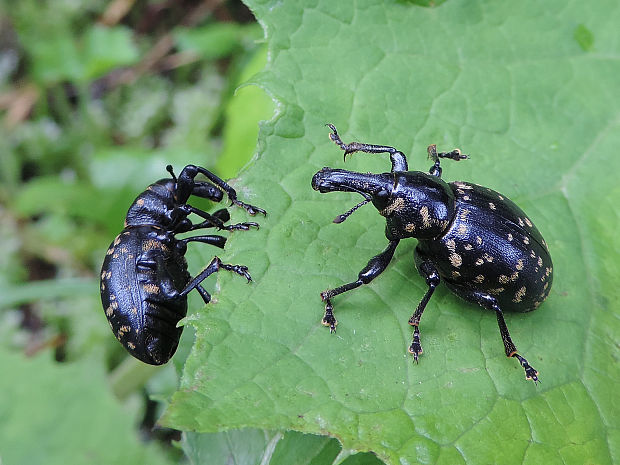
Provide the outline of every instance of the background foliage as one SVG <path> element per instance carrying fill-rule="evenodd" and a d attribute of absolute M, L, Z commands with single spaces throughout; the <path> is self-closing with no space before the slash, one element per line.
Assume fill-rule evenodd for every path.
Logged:
<path fill-rule="evenodd" d="M 618 6 L 613 1 L 599 0 L 586 5 L 556 1 L 540 3 L 370 1 L 246 2 L 267 33 L 266 45 L 260 45 L 261 30 L 239 4 L 222 2 L 113 1 L 97 2 L 25 0 L 4 11 L 0 47 L 0 104 L 4 110 L 1 146 L 0 295 L 4 400 L 0 402 L 0 457 L 3 463 L 94 462 L 190 461 L 194 463 L 379 463 L 371 451 L 388 463 L 614 463 L 620 451 L 619 414 L 613 387 L 620 380 L 616 233 L 619 225 L 617 177 L 620 165 L 614 151 L 620 141 Z M 426 169 L 425 145 L 462 148 L 472 159 L 459 163 L 444 163 L 444 178 L 472 181 L 501 191 L 524 208 L 546 237 L 554 260 L 555 281 L 550 298 L 536 313 L 506 317 L 516 344 L 541 373 L 539 387 L 523 381 L 521 368 L 504 357 L 495 318 L 439 289 L 424 315 L 422 333 L 425 353 L 416 367 L 405 352 L 412 333 L 406 321 L 426 288 L 411 263 L 415 241 L 401 244 L 389 269 L 371 285 L 333 300 L 340 323 L 336 337 L 321 326 L 320 290 L 349 281 L 386 242 L 377 212 L 366 206 L 339 226 L 330 221 L 359 200 L 351 194 L 320 195 L 309 188 L 311 175 L 323 166 L 343 167 L 341 153 L 327 140 L 325 122 L 335 122 L 345 139 L 391 144 L 408 153 L 411 168 Z M 257 148 L 259 156 L 235 183 L 244 198 L 270 211 L 259 232 L 233 234 L 223 259 L 249 265 L 255 281 L 250 287 L 232 276 L 218 276 L 216 301 L 205 310 L 193 295 L 181 347 L 170 365 L 155 370 L 130 360 L 110 335 L 98 302 L 96 275 L 109 240 L 117 233 L 128 203 L 149 183 L 162 176 L 166 162 L 179 167 L 190 162 L 213 168 L 224 177 L 234 176 Z M 390 164 L 383 158 L 355 154 L 345 167 L 361 171 L 385 171 Z M 276 117 L 262 126 L 256 147 L 257 120 L 271 118 L 273 105 L 255 86 L 233 90 L 249 79 L 276 99 Z M 193 272 L 210 259 L 214 251 L 197 246 L 187 255 Z M 45 431 L 48 435 L 40 456 L 29 445 Z M 171 398 L 162 423 L 176 431 L 151 426 Z M 105 425 L 100 436 L 81 424 Z M 242 211 L 233 210 L 233 221 L 246 219 Z M 118 458 L 110 443 L 128 452 Z"/>

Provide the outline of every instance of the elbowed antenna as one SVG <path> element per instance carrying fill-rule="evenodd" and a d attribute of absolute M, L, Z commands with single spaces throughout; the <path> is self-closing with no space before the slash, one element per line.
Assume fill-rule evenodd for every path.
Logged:
<path fill-rule="evenodd" d="M 372 201 L 372 197 L 368 196 L 363 201 L 359 203 L 343 214 L 339 215 L 335 218 L 334 217 L 333 223 L 337 223 L 338 224 L 343 222 L 353 213 L 358 209 L 363 206 Z"/>

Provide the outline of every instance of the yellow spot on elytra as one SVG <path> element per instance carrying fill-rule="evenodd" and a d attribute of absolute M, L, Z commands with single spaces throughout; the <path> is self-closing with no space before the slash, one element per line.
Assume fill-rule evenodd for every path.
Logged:
<path fill-rule="evenodd" d="M 422 222 L 425 228 L 426 228 L 430 227 L 431 223 L 430 222 L 430 218 L 429 211 L 427 206 L 424 206 L 420 208 L 419 212 L 422 218 Z"/>
<path fill-rule="evenodd" d="M 132 350 L 134 350 L 136 346 L 131 342 L 127 342 L 127 346 Z"/>
<path fill-rule="evenodd" d="M 106 255 L 112 255 L 114 253 L 115 249 L 114 247 L 111 247 L 107 250 Z"/>
<path fill-rule="evenodd" d="M 498 278 L 499 282 L 503 284 L 504 284 L 508 283 L 509 279 L 508 276 L 504 275 L 500 275 Z"/>
<path fill-rule="evenodd" d="M 514 298 L 513 297 L 513 302 L 517 303 L 522 301 L 522 300 L 526 293 L 526 288 L 527 287 L 523 286 L 516 292 Z"/>
<path fill-rule="evenodd" d="M 484 255 L 483 253 L 483 258 L 488 262 L 493 262 L 494 259 L 495 258 L 487 253 L 485 253 Z"/>
<path fill-rule="evenodd" d="M 519 217 L 518 220 L 518 222 L 520 226 L 524 226 L 524 222 L 523 222 L 522 218 Z"/>
<path fill-rule="evenodd" d="M 474 278 L 474 282 L 478 283 L 482 283 L 484 280 L 485 279 L 483 275 L 479 274 Z"/>
<path fill-rule="evenodd" d="M 454 240 L 452 239 L 450 239 L 446 241 L 446 247 L 453 253 L 455 252 L 456 244 Z"/>
<path fill-rule="evenodd" d="M 460 212 L 459 219 L 462 222 L 467 222 L 467 218 L 469 214 L 471 211 L 468 209 L 464 209 Z"/>
<path fill-rule="evenodd" d="M 514 272 L 510 277 L 511 282 L 512 281 L 516 281 L 517 277 L 518 279 L 519 274 L 518 272 Z"/>
<path fill-rule="evenodd" d="M 458 271 L 454 270 L 456 271 L 452 271 L 452 276 L 453 278 L 457 278 L 461 276 L 461 275 Z"/>
<path fill-rule="evenodd" d="M 399 197 L 398 197 L 390 204 L 383 210 L 379 212 L 383 216 L 388 216 L 394 212 L 394 211 L 398 211 L 402 209 L 404 207 L 405 203 L 404 199 Z"/>
<path fill-rule="evenodd" d="M 118 237 L 117 235 L 113 243 L 115 245 L 113 246 L 117 246 L 120 242 L 121 240 L 120 238 L 120 234 Z"/>
<path fill-rule="evenodd" d="M 156 249 L 160 249 L 164 251 L 167 251 L 168 249 L 165 244 L 159 241 L 151 239 L 145 241 L 142 245 L 142 249 L 143 251 L 147 251 Z"/>
<path fill-rule="evenodd" d="M 524 263 L 522 259 L 519 259 L 516 264 L 515 268 L 520 271 L 521 269 L 522 271 L 524 267 Z"/>
<path fill-rule="evenodd" d="M 489 203 L 489 208 L 492 210 L 496 210 L 496 207 L 494 203 L 490 202 Z"/>
<path fill-rule="evenodd" d="M 405 225 L 405 231 L 412 233 L 415 229 L 415 224 L 413 223 L 409 223 Z"/>
<path fill-rule="evenodd" d="M 107 317 L 111 317 L 113 314 L 113 310 L 111 306 L 108 306 L 105 311 L 105 313 Z"/>
<path fill-rule="evenodd" d="M 539 266 L 542 266 L 543 265 L 543 261 L 541 257 L 539 255 L 538 260 L 537 262 Z"/>
<path fill-rule="evenodd" d="M 457 231 L 460 235 L 464 235 L 467 233 L 467 229 L 468 229 L 466 224 L 465 223 L 461 223 L 458 228 Z"/>
<path fill-rule="evenodd" d="M 124 325 L 120 327 L 117 334 L 117 338 L 120 340 L 124 335 L 126 333 L 131 331 L 131 327 L 127 325 Z"/>
<path fill-rule="evenodd" d="M 469 244 L 465 244 L 464 247 L 465 250 L 469 251 L 473 249 L 473 245 L 468 243 Z"/>
<path fill-rule="evenodd" d="M 152 294 L 158 294 L 160 290 L 159 286 L 156 285 L 151 283 L 147 283 L 143 285 L 143 288 L 147 293 Z"/>
<path fill-rule="evenodd" d="M 484 262 L 484 260 L 480 258 L 476 260 L 475 265 L 479 266 L 483 264 Z"/>
<path fill-rule="evenodd" d="M 476 236 L 476 242 L 478 246 L 482 245 L 483 241 L 481 237 L 480 236 Z"/>
<path fill-rule="evenodd" d="M 488 292 L 493 295 L 495 295 L 499 294 L 505 290 L 505 288 L 501 287 L 499 288 L 489 289 Z"/>
<path fill-rule="evenodd" d="M 470 185 L 462 182 L 461 181 L 457 181 L 453 183 L 456 186 L 461 189 L 473 189 L 473 186 Z"/>
<path fill-rule="evenodd" d="M 530 243 L 529 239 L 526 235 L 523 239 L 523 243 L 527 245 L 528 244 Z"/>
<path fill-rule="evenodd" d="M 144 199 L 140 198 L 141 199 L 137 199 L 136 204 L 136 205 L 141 206 L 145 205 L 144 204 Z"/>
<path fill-rule="evenodd" d="M 453 253 L 449 256 L 450 263 L 451 261 L 452 266 L 456 267 L 460 267 L 462 264 L 462 258 L 459 254 Z"/>
<path fill-rule="evenodd" d="M 507 237 L 508 239 L 508 241 L 512 241 L 513 240 L 513 236 L 510 232 Z"/>
<path fill-rule="evenodd" d="M 530 222 L 529 218 L 526 217 L 525 219 L 525 223 L 530 227 L 534 226 L 533 225 L 531 221 Z"/>

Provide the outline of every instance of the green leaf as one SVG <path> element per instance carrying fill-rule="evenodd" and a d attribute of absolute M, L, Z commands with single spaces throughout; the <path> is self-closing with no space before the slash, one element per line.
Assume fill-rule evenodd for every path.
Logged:
<path fill-rule="evenodd" d="M 43 300 L 55 299 L 65 297 L 73 297 L 92 294 L 92 290 L 98 285 L 94 279 L 74 278 L 66 278 L 51 280 L 33 281 L 17 286 L 5 287 L 0 285 L 0 309 L 8 308 L 25 303 Z"/>
<path fill-rule="evenodd" d="M 115 68 L 130 65 L 136 63 L 139 58 L 139 53 L 132 40 L 132 34 L 130 30 L 122 26 L 106 27 L 98 25 L 94 25 L 87 30 L 83 40 L 83 51 L 84 73 L 82 77 L 83 80 L 90 80 L 98 78 Z"/>
<path fill-rule="evenodd" d="M 222 464 L 233 463 L 237 465 L 252 465 L 260 463 L 268 448 L 272 451 L 274 445 L 278 438 L 271 438 L 267 433 L 260 430 L 251 429 L 211 434 L 198 434 L 189 432 L 184 434 L 182 445 L 185 453 L 190 459 L 192 464 Z"/>
<path fill-rule="evenodd" d="M 620 8 L 613 2 L 576 3 L 523 1 L 518 4 L 450 0 L 435 8 L 374 0 L 302 3 L 256 0 L 248 3 L 268 32 L 270 62 L 258 81 L 279 101 L 278 118 L 262 127 L 258 142 L 263 149 L 257 161 L 234 184 L 241 198 L 269 210 L 258 231 L 235 232 L 222 256 L 224 262 L 249 265 L 254 282 L 247 286 L 240 277 L 221 272 L 216 300 L 187 319 L 196 330 L 196 344 L 186 363 L 182 384 L 164 418 L 164 424 L 208 433 L 242 427 L 300 431 L 337 437 L 345 450 L 372 451 L 388 463 L 472 464 L 485 463 L 612 463 L 620 461 L 620 408 L 615 400 L 615 386 L 620 378 L 619 258 L 617 246 L 620 159 L 615 154 L 620 142 L 620 66 L 616 26 L 620 21 Z M 393 145 L 408 154 L 411 169 L 428 170 L 425 146 L 434 142 L 442 149 L 460 148 L 472 158 L 459 163 L 443 162 L 443 179 L 471 181 L 501 191 L 526 210 L 548 241 L 554 262 L 555 279 L 549 299 L 534 313 L 505 315 L 516 346 L 540 372 L 541 385 L 526 382 L 516 360 L 505 358 L 495 315 L 458 299 L 441 286 L 427 307 L 421 325 L 424 353 L 417 366 L 406 352 L 413 331 L 407 322 L 427 287 L 412 263 L 415 240 L 403 241 L 386 272 L 370 284 L 334 299 L 339 331 L 335 336 L 319 324 L 324 310 L 318 292 L 354 280 L 369 258 L 385 248 L 384 221 L 370 205 L 361 209 L 340 226 L 331 221 L 360 200 L 350 193 L 319 194 L 309 187 L 313 174 L 323 166 L 378 172 L 390 169 L 387 157 L 356 153 L 343 164 L 341 151 L 328 140 L 326 122 L 336 123 L 344 139 Z M 573 37 L 579 23 L 593 31 L 596 53 L 585 51 Z M 189 260 L 206 264 L 214 251 L 192 246 Z M 233 222 L 248 218 L 236 208 Z"/>
<path fill-rule="evenodd" d="M 259 129 L 257 122 L 270 119 L 274 112 L 274 101 L 257 85 L 248 84 L 238 87 L 226 108 L 225 113 L 226 123 L 223 128 L 223 140 L 224 150 L 218 158 L 215 168 L 215 172 L 225 179 L 236 176 L 241 168 L 248 162 L 254 153 Z M 239 85 L 247 81 L 264 68 L 267 60 L 267 47 L 263 45 L 254 55 L 241 74 Z"/>
<path fill-rule="evenodd" d="M 340 452 L 340 446 L 337 440 L 326 437 L 289 431 L 282 434 L 253 429 L 244 429 L 214 433 L 199 433 L 186 432 L 183 437 L 183 450 L 194 464 L 221 464 L 234 463 L 238 465 L 247 464 L 269 463 L 271 465 L 332 465 Z M 371 454 L 355 454 L 342 461 L 342 465 L 373 465 L 383 463 Z"/>
<path fill-rule="evenodd" d="M 40 31 L 40 35 L 34 35 L 27 29 L 37 26 L 28 22 L 21 27 L 21 40 L 29 55 L 32 67 L 31 71 L 35 80 L 43 84 L 51 84 L 64 80 L 83 82 L 98 78 L 115 68 L 136 63 L 139 58 L 138 51 L 132 41 L 131 31 L 123 26 L 107 27 L 96 25 L 89 27 L 78 41 L 70 32 L 69 25 L 64 24 L 46 25 L 45 31 Z"/>
<path fill-rule="evenodd" d="M 594 37 L 591 31 L 587 27 L 581 24 L 575 28 L 574 35 L 575 39 L 583 50 L 587 51 L 591 50 L 594 42 Z"/>
<path fill-rule="evenodd" d="M 0 403 L 0 456 L 3 464 L 45 463 L 50 464 L 130 464 L 143 463 L 162 464 L 167 463 L 161 451 L 154 447 L 141 444 L 134 429 L 132 416 L 114 399 L 108 389 L 101 363 L 85 360 L 78 363 L 60 365 L 47 359 L 47 354 L 29 360 L 21 355 L 11 354 L 0 348 L 0 362 L 3 367 L 3 374 L 0 378 L 0 389 L 3 394 Z"/>
<path fill-rule="evenodd" d="M 41 84 L 51 84 L 66 80 L 79 80 L 83 75 L 83 67 L 77 46 L 71 37 L 58 31 L 53 31 L 43 40 L 35 40 L 31 37 L 23 36 L 22 41 L 26 48 L 31 60 L 32 66 L 31 72 L 34 79 Z"/>
<path fill-rule="evenodd" d="M 198 28 L 190 28 L 178 27 L 173 33 L 177 45 L 181 51 L 190 52 L 198 54 L 204 59 L 209 60 L 218 59 L 229 55 L 237 48 L 241 45 L 241 41 L 248 36 L 257 38 L 260 37 L 260 30 L 257 24 L 243 25 L 235 23 L 226 23 L 225 22 L 208 24 Z"/>

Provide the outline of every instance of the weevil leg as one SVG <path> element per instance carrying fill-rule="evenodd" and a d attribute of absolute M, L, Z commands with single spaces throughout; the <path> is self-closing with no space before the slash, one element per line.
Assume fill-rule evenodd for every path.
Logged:
<path fill-rule="evenodd" d="M 200 223 L 194 224 L 188 219 L 185 217 L 191 213 L 191 211 L 186 205 L 173 210 L 171 217 L 179 219 L 173 221 L 173 225 L 170 227 L 177 233 L 192 231 L 199 229 L 216 228 L 221 228 L 225 222 L 230 221 L 230 215 L 227 209 L 222 209 L 218 210 L 212 214 L 206 214 L 211 216 L 207 219 L 206 219 Z"/>
<path fill-rule="evenodd" d="M 259 224 L 255 222 L 246 222 L 229 225 L 225 225 L 223 221 L 219 217 L 214 214 L 212 215 L 188 204 L 181 206 L 190 213 L 193 213 L 203 218 L 205 221 L 194 225 L 189 229 L 192 230 L 204 228 L 215 227 L 221 230 L 233 231 L 234 230 L 248 230 L 252 227 L 259 228 Z M 215 213 L 221 212 L 219 211 Z"/>
<path fill-rule="evenodd" d="M 166 302 L 168 306 L 180 295 L 185 295 L 194 288 L 199 292 L 206 305 L 211 301 L 211 295 L 199 284 L 210 275 L 219 270 L 218 265 L 213 263 L 220 258 L 215 257 L 207 268 L 203 271 L 204 275 L 201 279 L 197 279 L 200 275 L 197 276 L 180 294 L 176 289 L 166 270 L 165 262 L 162 257 L 156 256 L 155 260 L 143 260 L 143 266 L 157 270 L 159 286 L 159 293 L 149 296 L 149 300 L 157 302 Z M 163 306 L 160 310 L 161 314 L 170 313 Z M 220 261 L 219 265 L 222 269 L 223 267 Z M 224 265 L 228 267 L 233 265 Z"/>
<path fill-rule="evenodd" d="M 208 182 L 199 182 L 194 182 L 191 192 L 191 196 L 192 195 L 199 197 L 208 199 L 214 202 L 220 202 L 223 197 L 223 192 L 216 186 Z"/>
<path fill-rule="evenodd" d="M 424 277 L 428 288 L 425 294 L 419 303 L 415 311 L 409 320 L 409 324 L 414 327 L 413 337 L 412 342 L 408 350 L 412 354 L 417 364 L 419 356 L 423 351 L 420 340 L 420 336 L 419 325 L 421 317 L 428 303 L 436 288 L 440 283 L 440 276 L 433 263 L 429 260 L 424 258 L 423 254 L 417 246 L 414 253 L 415 262 L 419 273 Z"/>
<path fill-rule="evenodd" d="M 191 280 L 189 284 L 178 294 L 182 296 L 186 295 L 195 288 L 210 275 L 217 272 L 221 269 L 227 270 L 246 278 L 248 282 L 252 281 L 251 277 L 248 272 L 247 266 L 224 264 L 218 257 L 214 257 L 207 267 Z"/>
<path fill-rule="evenodd" d="M 230 214 L 228 210 L 229 209 L 224 208 L 216 211 L 211 215 L 217 218 L 223 222 L 228 222 L 230 219 Z"/>
<path fill-rule="evenodd" d="M 321 293 L 321 297 L 325 304 L 325 313 L 322 320 L 322 324 L 329 327 L 331 332 L 335 332 L 337 321 L 334 316 L 331 300 L 335 296 L 369 283 L 378 276 L 385 270 L 392 259 L 396 248 L 399 243 L 399 240 L 390 241 L 384 251 L 370 259 L 367 264 L 360 272 L 356 281 L 340 286 L 336 288 L 327 290 Z"/>
<path fill-rule="evenodd" d="M 200 294 L 206 306 L 211 300 L 211 295 L 199 284 L 195 286 L 197 287 L 196 288 Z"/>
<path fill-rule="evenodd" d="M 199 242 L 204 243 L 218 247 L 223 249 L 228 238 L 218 235 L 201 235 L 199 236 L 193 236 L 178 240 L 178 242 L 185 245 L 189 242 Z"/>
<path fill-rule="evenodd" d="M 185 171 L 189 166 L 193 167 L 221 189 L 227 194 L 231 202 L 236 205 L 245 209 L 249 214 L 253 216 L 259 213 L 266 215 L 266 211 L 260 208 L 243 202 L 238 200 L 236 191 L 227 183 L 210 171 L 198 166 L 189 165 L 183 170 Z M 184 173 L 181 173 L 181 177 Z"/>
<path fill-rule="evenodd" d="M 330 139 L 340 147 L 344 152 L 344 156 L 345 162 L 347 155 L 357 152 L 362 152 L 375 154 L 382 153 L 389 153 L 392 166 L 391 172 L 400 171 L 408 171 L 408 166 L 406 158 L 404 154 L 393 147 L 356 142 L 352 142 L 348 144 L 343 143 L 337 131 L 336 127 L 332 124 L 326 124 L 333 131 L 329 135 Z"/>
<path fill-rule="evenodd" d="M 222 222 L 222 224 L 230 220 L 230 214 L 226 208 L 215 211 L 211 216 Z M 208 220 L 202 222 L 197 224 L 192 224 L 188 229 L 188 231 L 191 231 L 199 229 L 204 229 L 213 227 L 217 227 Z"/>
<path fill-rule="evenodd" d="M 505 351 L 507 357 L 513 357 L 517 359 L 525 372 L 525 376 L 527 380 L 533 380 L 536 384 L 538 381 L 538 372 L 528 363 L 526 359 L 519 354 L 512 340 L 504 318 L 503 313 L 498 303 L 496 298 L 489 294 L 477 291 L 474 291 L 457 286 L 446 281 L 446 284 L 454 293 L 467 300 L 477 303 L 485 309 L 492 310 L 496 313 L 497 320 Z"/>
<path fill-rule="evenodd" d="M 441 177 L 442 171 L 440 164 L 440 158 L 446 158 L 451 159 L 457 161 L 468 158 L 468 155 L 462 154 L 462 152 L 457 148 L 449 152 L 437 152 L 435 143 L 427 147 L 428 156 L 434 163 L 429 170 L 429 173 L 434 176 Z"/>

